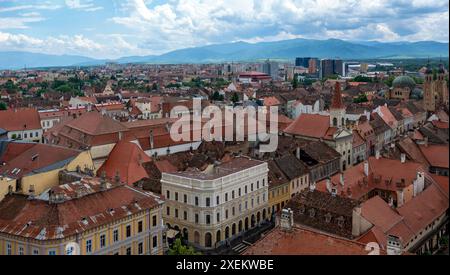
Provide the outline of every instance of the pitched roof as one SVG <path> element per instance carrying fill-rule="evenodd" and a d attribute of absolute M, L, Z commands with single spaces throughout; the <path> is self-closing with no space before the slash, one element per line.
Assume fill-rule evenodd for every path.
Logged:
<path fill-rule="evenodd" d="M 84 133 L 92 135 L 100 135 L 121 132 L 125 132 L 129 129 L 119 122 L 107 116 L 103 116 L 98 112 L 92 111 L 94 112 L 89 112 L 82 114 L 79 118 L 72 120 L 68 123 L 66 125 L 71 128 L 77 129 Z"/>
<path fill-rule="evenodd" d="M 55 240 L 81 233 L 129 216 L 131 214 L 138 213 L 155 207 L 162 203 L 159 198 L 143 193 L 128 186 L 119 185 L 102 192 L 93 192 L 80 198 L 76 198 L 65 201 L 62 203 L 55 203 L 51 204 L 47 201 L 38 199 L 30 200 L 26 196 L 12 195 L 6 196 L 4 200 L 0 202 L 0 232 L 16 236 L 20 236 L 25 238 L 39 240 Z M 91 180 L 93 181 L 78 183 L 84 186 L 88 184 L 98 189 L 99 181 Z M 76 184 L 71 184 L 70 189 L 72 189 Z"/>
<path fill-rule="evenodd" d="M 292 232 L 287 232 L 278 227 L 268 233 L 245 251 L 243 255 L 367 255 L 369 252 L 365 250 L 366 246 L 365 244 L 357 242 L 320 232 L 318 232 L 298 226 L 294 226 Z"/>
<path fill-rule="evenodd" d="M 98 170 L 97 174 L 100 175 L 104 171 L 109 179 L 113 179 L 116 175 L 118 173 L 122 182 L 132 185 L 142 179 L 149 177 L 143 165 L 146 162 L 152 161 L 139 146 L 134 143 L 122 140 L 117 143 L 109 155 L 108 158 Z"/>
<path fill-rule="evenodd" d="M 297 135 L 304 136 L 308 137 L 321 138 L 325 137 L 330 127 L 330 120 L 329 116 L 327 116 L 316 114 L 302 114 L 284 130 L 285 133 L 293 135 Z"/>
<path fill-rule="evenodd" d="M 38 111 L 34 109 L 26 108 L 21 109 L 11 109 L 0 111 L 0 128 L 4 129 L 8 131 L 17 131 L 30 130 L 41 129 L 40 117 Z"/>
<path fill-rule="evenodd" d="M 430 164 L 431 166 L 443 168 L 449 168 L 449 145 L 444 145 L 430 144 L 428 145 L 419 145 L 419 149 Z"/>
<path fill-rule="evenodd" d="M 25 144 L 14 142 L 8 142 L 6 149 L 0 157 L 0 162 L 6 163 L 0 167 L 0 174 L 13 178 L 20 178 L 28 174 L 39 173 L 62 167 L 79 155 L 80 151 L 75 150 L 62 147 L 44 144 L 39 144 L 35 143 L 31 144 Z"/>
<path fill-rule="evenodd" d="M 282 172 L 286 175 L 289 180 L 292 180 L 304 175 L 307 173 L 307 169 L 295 156 L 291 154 L 288 154 L 276 159 L 275 158 L 275 162 Z"/>

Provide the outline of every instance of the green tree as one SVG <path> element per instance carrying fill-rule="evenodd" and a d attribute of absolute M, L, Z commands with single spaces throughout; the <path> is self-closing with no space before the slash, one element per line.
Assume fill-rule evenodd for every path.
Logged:
<path fill-rule="evenodd" d="M 359 103 L 368 102 L 368 98 L 367 98 L 366 94 L 361 94 L 356 98 L 354 99 L 354 103 Z"/>
<path fill-rule="evenodd" d="M 298 88 L 298 74 L 295 74 L 294 77 L 292 84 L 292 85 L 294 89 Z"/>
<path fill-rule="evenodd" d="M 7 110 L 7 104 L 4 102 L 0 101 L 0 110 Z"/>
<path fill-rule="evenodd" d="M 358 82 L 372 82 L 372 79 L 369 77 L 359 75 L 357 76 L 353 79 L 353 81 Z"/>
<path fill-rule="evenodd" d="M 172 247 L 171 249 L 170 247 L 168 254 L 171 255 L 201 255 L 201 253 L 197 252 L 196 252 L 194 248 L 190 246 L 188 247 L 182 244 L 181 239 L 177 238 L 179 239 L 176 239 Z"/>
<path fill-rule="evenodd" d="M 387 86 L 392 87 L 392 84 L 395 78 L 395 76 L 391 76 L 386 80 L 384 82 Z"/>
<path fill-rule="evenodd" d="M 213 93 L 215 94 L 213 94 L 211 99 L 215 101 L 223 101 L 224 98 L 223 95 L 222 95 L 217 91 L 215 92 Z"/>
<path fill-rule="evenodd" d="M 235 104 L 239 101 L 239 97 L 237 93 L 235 91 L 232 96 L 231 101 Z"/>

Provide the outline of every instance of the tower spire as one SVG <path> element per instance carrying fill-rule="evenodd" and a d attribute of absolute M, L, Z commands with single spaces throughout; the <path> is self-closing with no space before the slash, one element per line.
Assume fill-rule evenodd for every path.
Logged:
<path fill-rule="evenodd" d="M 331 105 L 331 109 L 344 109 L 344 105 L 342 101 L 342 95 L 340 83 L 337 80 L 336 82 L 334 92 Z"/>

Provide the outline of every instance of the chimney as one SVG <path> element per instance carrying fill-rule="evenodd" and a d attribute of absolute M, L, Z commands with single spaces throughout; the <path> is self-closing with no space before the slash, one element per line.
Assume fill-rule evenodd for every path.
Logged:
<path fill-rule="evenodd" d="M 100 187 L 101 191 L 105 191 L 107 188 L 106 176 L 106 172 L 104 170 L 101 172 Z"/>
<path fill-rule="evenodd" d="M 327 178 L 326 181 L 326 185 L 327 191 L 331 193 L 332 191 L 332 187 L 331 178 Z"/>
<path fill-rule="evenodd" d="M 342 173 L 340 173 L 340 183 L 343 187 L 345 185 L 345 181 L 344 174 Z"/>
<path fill-rule="evenodd" d="M 376 150 L 375 155 L 375 157 L 377 160 L 380 159 L 380 151 L 378 150 Z"/>
<path fill-rule="evenodd" d="M 122 140 L 123 138 L 123 132 L 120 131 L 118 134 L 119 136 L 119 140 Z"/>
<path fill-rule="evenodd" d="M 293 211 L 289 208 L 287 209 L 283 209 L 281 215 L 280 220 L 280 224 L 281 230 L 291 232 L 294 224 L 293 217 Z"/>
<path fill-rule="evenodd" d="M 402 241 L 401 238 L 398 237 L 393 235 L 389 235 L 387 238 L 387 243 L 386 248 L 388 256 L 389 255 L 402 255 L 403 251 Z"/>
<path fill-rule="evenodd" d="M 114 180 L 115 182 L 115 184 L 120 184 L 121 182 L 119 171 L 116 171 Z"/>
<path fill-rule="evenodd" d="M 299 159 L 300 161 L 301 157 L 300 159 L 301 155 L 301 152 L 300 147 L 297 147 L 296 151 L 296 155 L 297 159 Z"/>
<path fill-rule="evenodd" d="M 413 187 L 413 196 L 415 197 L 423 191 L 425 186 L 425 173 L 423 172 L 417 172 L 416 180 L 414 180 Z"/>
<path fill-rule="evenodd" d="M 29 188 L 29 197 L 30 199 L 34 199 L 35 197 L 35 190 L 34 185 L 30 185 Z"/>
<path fill-rule="evenodd" d="M 369 175 L 369 163 L 370 162 L 366 161 L 364 163 L 364 174 L 367 178 Z"/>
<path fill-rule="evenodd" d="M 154 141 L 153 130 L 150 130 L 150 146 L 152 150 L 154 147 Z"/>
<path fill-rule="evenodd" d="M 402 153 L 400 157 L 401 163 L 405 163 L 406 161 L 406 154 Z"/>
<path fill-rule="evenodd" d="M 310 191 L 310 192 L 314 192 L 316 188 L 316 182 L 315 181 L 311 183 L 309 187 Z"/>

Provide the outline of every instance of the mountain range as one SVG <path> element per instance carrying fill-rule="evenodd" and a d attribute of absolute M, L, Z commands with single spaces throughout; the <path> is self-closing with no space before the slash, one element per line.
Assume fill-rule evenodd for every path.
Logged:
<path fill-rule="evenodd" d="M 135 63 L 174 64 L 193 63 L 211 63 L 237 61 L 252 61 L 266 59 L 275 59 L 292 60 L 297 57 L 308 56 L 323 58 L 362 59 L 379 59 L 443 57 L 449 57 L 449 43 L 429 41 L 415 42 L 392 42 L 388 43 L 372 41 L 347 41 L 336 39 L 321 40 L 303 39 L 282 40 L 284 41 L 254 43 L 238 42 L 182 49 L 169 52 L 161 55 L 124 57 L 116 59 L 96 59 L 82 56 L 66 55 L 53 55 L 18 51 L 10 52 L 0 52 L 0 69 L 14 69 L 44 67 L 89 66 L 102 65 L 108 62 L 115 62 L 120 64 Z"/>

